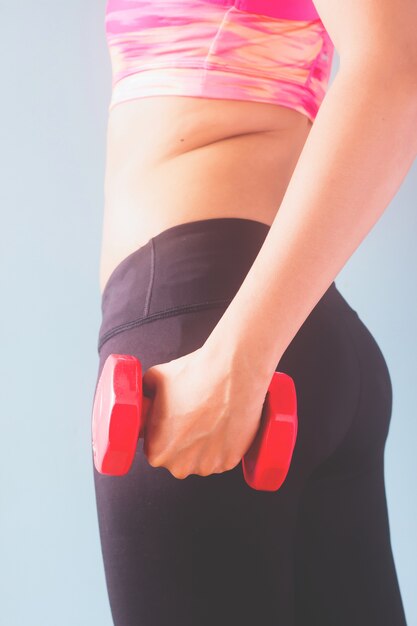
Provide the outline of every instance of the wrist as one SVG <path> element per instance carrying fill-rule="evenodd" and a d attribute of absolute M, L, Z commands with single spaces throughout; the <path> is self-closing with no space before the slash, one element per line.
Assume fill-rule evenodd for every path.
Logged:
<path fill-rule="evenodd" d="M 221 367 L 237 372 L 240 378 L 246 379 L 248 386 L 258 386 L 266 392 L 279 360 L 272 360 L 266 347 L 259 342 L 252 342 L 249 335 L 241 332 L 241 328 L 235 325 L 233 332 L 227 325 L 226 320 L 222 318 L 207 339 L 202 348 L 212 362 Z"/>

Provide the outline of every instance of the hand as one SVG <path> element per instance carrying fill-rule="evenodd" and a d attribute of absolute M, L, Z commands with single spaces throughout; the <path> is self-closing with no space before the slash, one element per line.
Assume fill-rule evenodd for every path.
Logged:
<path fill-rule="evenodd" d="M 179 358 L 149 368 L 143 375 L 143 393 L 153 399 L 146 418 L 144 430 L 144 452 L 150 465 L 166 467 L 174 477 L 182 479 L 191 474 L 205 476 L 230 470 L 236 466 L 250 447 L 259 427 L 263 406 L 270 381 L 257 378 L 246 361 L 226 348 L 206 348 L 206 343 L 202 348 Z"/>

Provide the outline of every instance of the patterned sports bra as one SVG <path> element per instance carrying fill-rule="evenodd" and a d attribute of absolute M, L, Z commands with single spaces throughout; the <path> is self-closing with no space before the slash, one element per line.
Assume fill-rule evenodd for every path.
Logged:
<path fill-rule="evenodd" d="M 268 102 L 298 110 L 313 122 L 326 91 L 330 75 L 334 46 L 311 0 L 107 0 L 105 18 L 106 35 L 112 67 L 112 91 L 109 109 L 124 101 L 147 96 L 175 95 Z"/>
<path fill-rule="evenodd" d="M 244 11 L 276 18 L 295 20 L 309 20 L 320 19 L 312 0 L 208 0 L 210 3 L 228 7 L 234 6 L 236 8 Z"/>

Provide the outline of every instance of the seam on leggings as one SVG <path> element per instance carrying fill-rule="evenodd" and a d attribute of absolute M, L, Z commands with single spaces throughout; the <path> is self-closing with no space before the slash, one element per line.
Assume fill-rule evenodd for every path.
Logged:
<path fill-rule="evenodd" d="M 170 317 L 175 315 L 209 309 L 230 304 L 231 300 L 229 299 L 223 299 L 219 300 L 207 301 L 191 305 L 183 305 L 177 306 L 146 316 L 121 324 L 106 332 L 99 341 L 97 348 L 99 353 L 105 342 L 115 335 L 124 331 L 156 320 Z"/>
<path fill-rule="evenodd" d="M 357 401 L 353 416 L 351 421 L 339 443 L 338 443 L 329 456 L 322 460 L 319 465 L 312 470 L 311 477 L 315 475 L 316 471 L 319 472 L 322 465 L 328 462 L 332 457 L 338 453 L 339 449 L 344 443 L 357 418 L 362 401 L 363 391 L 363 381 L 362 368 L 358 350 L 353 334 L 349 327 L 349 325 L 342 314 L 339 319 L 343 319 L 343 323 L 350 337 L 354 352 L 356 356 L 358 364 L 359 380 L 359 388 Z M 325 309 L 330 312 L 330 308 Z M 354 315 L 357 315 L 356 311 Z"/>
<path fill-rule="evenodd" d="M 149 312 L 151 296 L 153 287 L 155 271 L 155 246 L 154 239 L 152 236 L 151 241 L 151 260 L 150 275 L 150 279 L 148 287 L 148 291 L 146 297 L 143 315 L 145 318 Z"/>
<path fill-rule="evenodd" d="M 347 429 L 344 436 L 333 452 L 331 456 L 337 452 L 340 446 L 344 443 L 345 439 L 355 423 L 358 416 L 360 407 L 362 403 L 363 389 L 363 377 L 361 361 L 355 338 L 346 320 L 342 314 L 340 317 L 343 321 L 343 324 L 347 330 L 352 342 L 354 351 L 357 359 L 358 364 L 359 380 L 359 389 L 357 402 L 353 417 L 348 428 Z M 354 312 L 356 316 L 359 320 L 359 317 L 356 312 Z"/>

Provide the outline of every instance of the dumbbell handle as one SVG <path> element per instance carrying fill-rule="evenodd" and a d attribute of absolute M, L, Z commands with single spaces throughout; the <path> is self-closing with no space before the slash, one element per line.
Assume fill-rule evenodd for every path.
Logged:
<path fill-rule="evenodd" d="M 147 397 L 144 393 L 142 396 L 142 428 L 139 434 L 139 438 L 143 438 L 144 434 L 143 432 L 144 426 L 152 404 L 152 399 Z"/>

